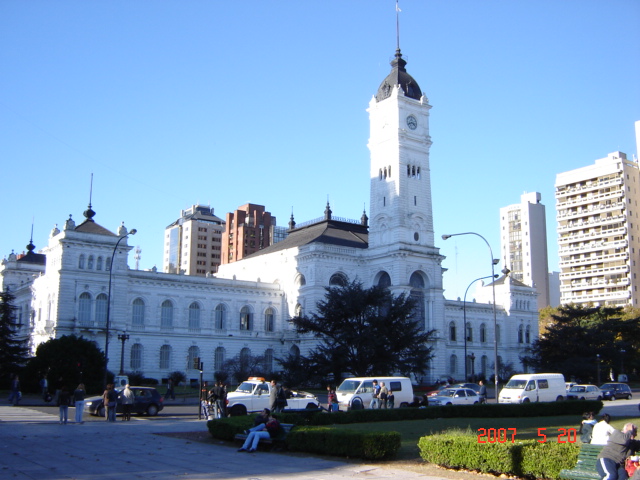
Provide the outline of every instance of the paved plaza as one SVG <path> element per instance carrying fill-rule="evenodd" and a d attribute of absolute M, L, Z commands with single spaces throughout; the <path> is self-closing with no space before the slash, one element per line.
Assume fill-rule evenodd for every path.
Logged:
<path fill-rule="evenodd" d="M 262 480 L 281 479 L 299 480 L 386 479 L 409 479 L 438 480 L 438 478 L 400 469 L 368 464 L 347 463 L 310 457 L 263 452 L 252 454 L 236 452 L 236 448 L 225 444 L 209 444 L 156 434 L 161 433 L 200 431 L 206 428 L 204 421 L 179 419 L 158 421 L 142 417 L 134 417 L 131 422 L 119 422 L 112 423 L 97 421 L 74 424 L 60 425 L 57 416 L 25 407 L 0 406 L 0 478 L 16 480 L 83 480 L 87 479 L 104 480 L 140 479 L 175 480 L 232 479 Z M 69 408 L 69 417 L 73 418 L 74 408 Z"/>

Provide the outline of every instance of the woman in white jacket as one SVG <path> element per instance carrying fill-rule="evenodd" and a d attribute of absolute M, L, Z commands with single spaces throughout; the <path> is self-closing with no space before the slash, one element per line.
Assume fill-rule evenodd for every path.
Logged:
<path fill-rule="evenodd" d="M 600 421 L 593 428 L 591 440 L 590 444 L 606 445 L 610 435 L 616 429 L 609 424 L 611 418 L 609 414 L 603 414 Z"/>

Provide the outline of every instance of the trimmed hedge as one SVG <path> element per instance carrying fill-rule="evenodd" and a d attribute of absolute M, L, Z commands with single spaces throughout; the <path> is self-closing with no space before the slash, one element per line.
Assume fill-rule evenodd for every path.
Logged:
<path fill-rule="evenodd" d="M 477 435 L 470 432 L 453 431 L 445 433 L 421 437 L 418 443 L 421 457 L 426 461 L 450 468 L 475 470 L 485 473 L 513 475 L 523 477 L 558 479 L 561 470 L 573 468 L 576 463 L 580 446 L 574 443 L 561 444 L 554 442 L 540 443 L 535 440 L 527 440 L 512 442 L 486 444 L 477 442 Z"/>
<path fill-rule="evenodd" d="M 401 435 L 397 432 L 357 432 L 349 430 L 343 430 L 325 427 L 297 427 L 287 434 L 286 442 L 290 450 L 312 453 L 375 460 L 394 458 L 401 445 Z"/>
<path fill-rule="evenodd" d="M 516 404 L 453 405 L 449 406 L 432 406 L 424 408 L 368 409 L 328 413 L 313 410 L 309 411 L 283 412 L 277 415 L 281 422 L 299 425 L 324 425 L 389 421 L 397 421 L 442 418 L 470 418 L 474 417 L 503 418 L 531 417 L 569 415 L 581 415 L 586 411 L 597 413 L 603 408 L 603 401 L 576 401 Z"/>
<path fill-rule="evenodd" d="M 247 429 L 252 428 L 255 415 L 251 416 L 240 416 L 211 420 L 207 421 L 207 428 L 211 436 L 216 439 L 227 441 L 233 441 L 236 434 L 242 433 Z"/>

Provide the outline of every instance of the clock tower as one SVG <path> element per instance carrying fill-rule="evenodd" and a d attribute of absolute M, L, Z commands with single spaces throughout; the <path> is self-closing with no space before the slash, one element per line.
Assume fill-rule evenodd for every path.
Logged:
<path fill-rule="evenodd" d="M 424 252 L 434 247 L 434 235 L 430 181 L 429 154 L 431 143 L 429 132 L 429 111 L 431 107 L 416 81 L 405 70 L 406 63 L 398 47 L 391 63 L 391 72 L 383 81 L 369 105 L 370 129 L 369 148 L 371 156 L 371 168 L 369 248 L 373 250 L 392 247 Z"/>

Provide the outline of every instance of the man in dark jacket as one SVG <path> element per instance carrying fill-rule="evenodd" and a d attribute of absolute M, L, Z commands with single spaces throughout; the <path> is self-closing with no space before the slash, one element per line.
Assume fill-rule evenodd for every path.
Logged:
<path fill-rule="evenodd" d="M 598 456 L 597 470 L 603 480 L 626 480 L 628 476 L 624 466 L 627 457 L 640 449 L 640 441 L 634 440 L 637 433 L 637 427 L 631 423 L 626 423 L 621 431 L 615 430 L 610 436 L 608 441 Z"/>

